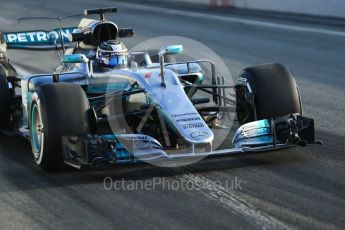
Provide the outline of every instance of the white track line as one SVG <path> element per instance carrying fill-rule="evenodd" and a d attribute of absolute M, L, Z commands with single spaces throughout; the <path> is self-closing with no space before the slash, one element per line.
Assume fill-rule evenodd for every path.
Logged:
<path fill-rule="evenodd" d="M 192 181 L 192 183 L 198 187 L 200 192 L 207 198 L 223 205 L 224 207 L 229 208 L 246 218 L 247 220 L 255 225 L 260 229 L 291 229 L 291 228 L 275 218 L 261 211 L 256 208 L 251 204 L 241 198 L 232 191 L 223 187 L 217 183 L 200 175 L 190 174 L 186 174 L 177 177 L 181 180 L 186 181 Z"/>
<path fill-rule="evenodd" d="M 285 30 L 301 32 L 314 33 L 329 35 L 345 37 L 345 32 L 318 28 L 312 28 L 300 26 L 284 24 L 277 23 L 271 22 L 257 21 L 248 19 L 244 19 L 232 17 L 223 16 L 194 12 L 181 10 L 169 9 L 159 7 L 139 5 L 140 4 L 126 3 L 118 2 L 117 5 L 124 8 L 149 11 L 178 16 L 191 17 L 209 20 L 212 20 L 233 23 L 242 24 L 246 25 L 264 27 L 268 28 Z"/>

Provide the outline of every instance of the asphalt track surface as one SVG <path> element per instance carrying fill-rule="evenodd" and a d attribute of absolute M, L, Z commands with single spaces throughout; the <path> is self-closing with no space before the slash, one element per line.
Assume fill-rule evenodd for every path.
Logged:
<path fill-rule="evenodd" d="M 222 229 L 292 229 L 296 228 L 311 229 L 345 229 L 345 157 L 344 153 L 345 101 L 345 36 L 289 30 L 196 17 L 179 15 L 147 9 L 142 11 L 135 5 L 118 3 L 120 13 L 110 17 L 123 26 L 132 26 L 136 31 L 137 37 L 128 43 L 133 44 L 155 36 L 174 35 L 189 37 L 206 44 L 222 58 L 235 77 L 246 66 L 270 62 L 284 63 L 293 72 L 300 87 L 306 116 L 315 117 L 316 137 L 324 141 L 324 146 L 297 148 L 276 152 L 208 160 L 190 166 L 169 169 L 143 165 L 116 168 L 109 170 L 71 171 L 55 174 L 46 174 L 35 166 L 28 143 L 24 140 L 1 136 L 0 141 L 0 229 L 211 229 L 215 228 Z M 75 0 L 43 1 L 0 1 L 0 31 L 39 28 L 42 23 L 15 25 L 15 19 L 21 16 L 66 15 L 97 6 L 96 1 Z M 52 52 L 44 53 L 20 52 L 11 52 L 12 61 L 23 71 L 32 72 L 52 71 L 57 62 L 57 56 Z M 149 186 L 149 189 L 112 189 L 108 191 L 103 187 L 103 181 L 107 176 L 116 181 L 143 183 L 164 180 L 166 185 Z M 168 189 L 167 185 L 176 183 L 193 185 L 193 189 Z M 314 24 L 307 28 L 319 27 Z"/>

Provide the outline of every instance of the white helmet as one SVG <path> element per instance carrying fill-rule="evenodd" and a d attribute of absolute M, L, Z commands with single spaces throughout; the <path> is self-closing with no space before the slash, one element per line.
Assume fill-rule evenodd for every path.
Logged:
<path fill-rule="evenodd" d="M 127 67 L 128 63 L 128 50 L 124 43 L 118 40 L 108 40 L 110 41 L 103 42 L 98 46 L 96 56 L 97 62 L 102 66 L 108 68 L 123 67 Z"/>

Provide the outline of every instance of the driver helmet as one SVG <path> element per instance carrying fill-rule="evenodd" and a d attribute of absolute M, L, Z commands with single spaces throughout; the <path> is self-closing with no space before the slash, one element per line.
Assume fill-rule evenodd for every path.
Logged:
<path fill-rule="evenodd" d="M 108 41 L 103 42 L 97 47 L 96 58 L 97 62 L 102 66 L 108 68 L 122 68 L 127 67 L 128 61 L 128 50 L 124 43 L 118 40 L 110 40 Z"/>

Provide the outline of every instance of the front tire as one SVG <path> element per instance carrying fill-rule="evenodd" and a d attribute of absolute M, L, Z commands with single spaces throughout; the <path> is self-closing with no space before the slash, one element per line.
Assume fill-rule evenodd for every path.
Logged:
<path fill-rule="evenodd" d="M 299 91 L 296 83 L 290 71 L 281 64 L 266 64 L 247 68 L 241 72 L 240 79 L 245 79 L 247 86 L 240 85 L 236 87 L 237 107 L 237 116 L 240 124 L 244 124 L 252 121 L 272 118 L 296 113 L 302 115 L 302 106 Z"/>
<path fill-rule="evenodd" d="M 56 83 L 39 87 L 33 96 L 31 105 L 29 122 L 30 128 L 31 144 L 32 150 L 36 164 L 46 171 L 52 172 L 61 170 L 63 167 L 63 155 L 62 136 L 82 136 L 87 134 L 89 130 L 88 112 L 90 107 L 86 95 L 79 85 L 64 83 Z"/>

